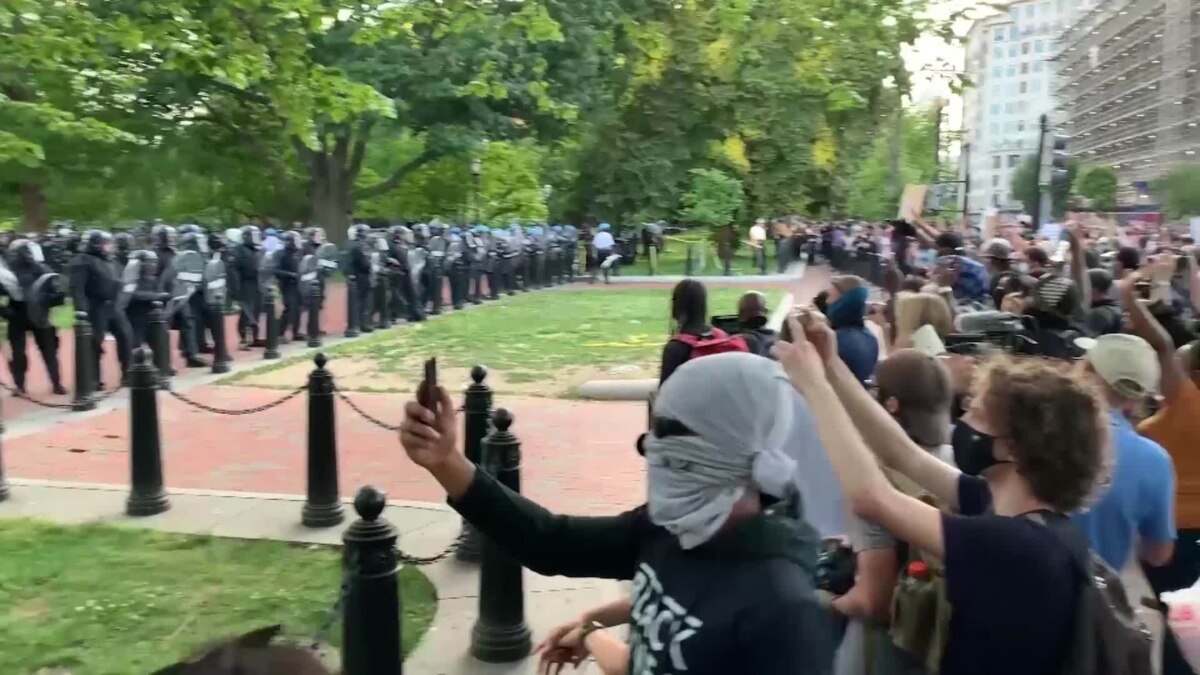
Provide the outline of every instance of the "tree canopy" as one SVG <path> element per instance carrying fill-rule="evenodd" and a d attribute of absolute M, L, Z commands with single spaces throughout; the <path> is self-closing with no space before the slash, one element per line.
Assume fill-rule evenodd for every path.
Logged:
<path fill-rule="evenodd" d="M 1156 183 L 1153 188 L 1156 195 L 1162 200 L 1165 211 L 1170 218 L 1180 218 L 1200 215 L 1200 165 L 1184 165 L 1174 169 L 1165 177 Z"/>
<path fill-rule="evenodd" d="M 227 222 L 256 218 L 312 222 L 339 233 L 352 215 L 496 222 L 512 219 L 628 220 L 676 217 L 698 169 L 718 171 L 742 184 L 747 214 L 844 212 L 880 129 L 889 126 L 908 82 L 901 51 L 929 27 L 919 17 L 924 3 L 905 0 L 473 0 L 241 0 L 217 3 L 207 0 L 9 0 L 0 13 L 0 214 L 21 214 L 27 227 L 45 227 L 50 219 L 114 221 L 157 217 Z M 482 163 L 477 193 L 471 160 Z"/>

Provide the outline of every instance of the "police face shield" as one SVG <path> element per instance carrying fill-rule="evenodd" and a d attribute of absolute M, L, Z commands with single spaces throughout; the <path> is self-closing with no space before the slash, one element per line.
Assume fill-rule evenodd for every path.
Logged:
<path fill-rule="evenodd" d="M 44 263 L 45 259 L 42 247 L 37 243 L 30 241 L 25 246 L 26 253 L 25 254 L 29 259 L 36 263 Z"/>
<path fill-rule="evenodd" d="M 226 240 L 233 245 L 239 245 L 243 242 L 241 229 L 227 229 L 224 235 Z"/>

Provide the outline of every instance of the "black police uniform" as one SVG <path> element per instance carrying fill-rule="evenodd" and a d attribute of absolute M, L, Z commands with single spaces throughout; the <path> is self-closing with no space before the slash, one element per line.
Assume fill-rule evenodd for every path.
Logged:
<path fill-rule="evenodd" d="M 26 257 L 28 253 L 18 252 L 12 263 L 11 269 L 17 279 L 22 295 L 21 300 L 12 296 L 3 317 L 7 320 L 7 335 L 12 352 L 9 366 L 16 388 L 24 394 L 26 390 L 26 376 L 28 368 L 26 334 L 32 331 L 37 348 L 42 356 L 55 394 L 62 395 L 67 393 L 61 382 L 61 375 L 58 354 L 58 336 L 54 326 L 38 327 L 29 318 L 27 300 L 37 279 L 51 271 L 49 267 Z"/>
<path fill-rule="evenodd" d="M 100 360 L 106 335 L 110 334 L 114 337 L 123 380 L 128 372 L 132 347 L 130 329 L 126 316 L 116 308 L 115 302 L 121 287 L 121 270 L 116 270 L 103 249 L 104 234 L 90 234 L 83 252 L 75 256 L 70 265 L 70 288 L 75 311 L 86 313 L 93 332 L 93 358 L 98 390 L 103 388 Z"/>

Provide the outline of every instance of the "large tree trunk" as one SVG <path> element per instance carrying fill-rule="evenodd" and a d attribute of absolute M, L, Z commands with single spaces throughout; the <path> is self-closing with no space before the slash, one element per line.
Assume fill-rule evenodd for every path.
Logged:
<path fill-rule="evenodd" d="M 24 182 L 19 184 L 23 215 L 23 227 L 25 232 L 46 232 L 49 226 L 49 218 L 45 194 L 41 184 Z"/>
<path fill-rule="evenodd" d="M 344 180 L 337 180 L 336 172 L 332 177 L 322 171 L 311 177 L 310 204 L 312 224 L 325 228 L 327 237 L 336 243 L 344 241 L 351 223 L 353 205 L 349 187 Z"/>

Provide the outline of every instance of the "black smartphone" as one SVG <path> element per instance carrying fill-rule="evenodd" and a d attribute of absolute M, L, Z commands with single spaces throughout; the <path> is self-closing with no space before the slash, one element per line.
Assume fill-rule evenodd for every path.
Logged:
<path fill-rule="evenodd" d="M 440 416 L 439 405 L 438 407 L 439 398 L 438 391 L 436 358 L 430 358 L 425 361 L 424 366 L 424 376 L 418 388 L 417 394 L 418 402 L 425 408 L 434 412 L 435 416 Z"/>

